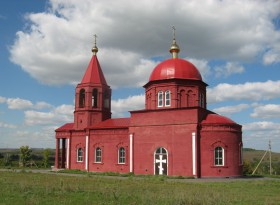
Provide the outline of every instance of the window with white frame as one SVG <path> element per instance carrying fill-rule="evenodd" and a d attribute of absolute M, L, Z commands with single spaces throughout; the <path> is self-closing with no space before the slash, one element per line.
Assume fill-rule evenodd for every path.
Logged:
<path fill-rule="evenodd" d="M 83 152 L 82 148 L 78 148 L 77 151 L 77 162 L 83 162 Z"/>
<path fill-rule="evenodd" d="M 214 161 L 215 166 L 224 166 L 224 149 L 220 146 L 218 147 L 216 147 L 214 152 L 214 156 L 215 162 Z"/>
<path fill-rule="evenodd" d="M 165 92 L 165 106 L 170 106 L 171 104 L 171 98 L 170 91 L 169 90 Z"/>
<path fill-rule="evenodd" d="M 102 151 L 100 147 L 97 147 L 95 150 L 95 162 L 97 163 L 101 163 L 102 161 Z"/>
<path fill-rule="evenodd" d="M 120 147 L 118 153 L 118 163 L 121 164 L 125 164 L 125 149 L 122 147 Z"/>
<path fill-rule="evenodd" d="M 163 105 L 163 93 L 164 92 L 160 91 L 158 93 L 158 107 L 162 107 Z"/>

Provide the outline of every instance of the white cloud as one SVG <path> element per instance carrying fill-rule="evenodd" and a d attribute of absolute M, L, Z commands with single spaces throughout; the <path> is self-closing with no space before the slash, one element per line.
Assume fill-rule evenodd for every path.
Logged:
<path fill-rule="evenodd" d="M 276 43 L 275 41 L 274 47 L 265 53 L 263 57 L 263 62 L 265 65 L 275 63 L 279 63 L 280 61 L 280 54 L 279 56 L 280 50 L 280 37 L 278 37 L 278 41 Z"/>
<path fill-rule="evenodd" d="M 243 66 L 242 67 L 239 63 L 233 62 L 228 62 L 224 65 L 215 67 L 214 70 L 216 74 L 216 77 L 227 77 L 233 74 L 239 74 L 244 72 L 244 70 L 245 70 Z"/>
<path fill-rule="evenodd" d="M 243 125 L 243 142 L 245 146 L 245 147 L 249 147 L 257 149 L 268 149 L 268 145 L 270 139 L 271 140 L 272 150 L 279 152 L 280 140 L 279 135 L 280 137 L 280 123 L 271 122 L 267 121 L 259 121 L 261 122 L 256 122 L 248 123 Z"/>
<path fill-rule="evenodd" d="M 51 108 L 52 106 L 48 103 L 41 101 L 34 104 L 29 100 L 18 98 L 8 98 L 0 97 L 0 104 L 2 101 L 2 103 L 6 102 L 8 106 L 9 109 L 23 110 L 30 109 L 40 109 Z"/>
<path fill-rule="evenodd" d="M 256 122 L 248 123 L 244 125 L 243 126 L 243 130 L 246 131 L 268 131 L 275 130 L 275 128 L 279 130 L 280 130 L 280 123 L 276 123 L 267 121 L 259 121 L 261 122 Z"/>
<path fill-rule="evenodd" d="M 259 105 L 255 107 L 253 113 L 252 112 L 251 117 L 265 119 L 276 118 L 280 118 L 280 105 L 278 104 L 267 104 L 265 105 Z"/>
<path fill-rule="evenodd" d="M 69 117 L 73 115 L 74 110 L 74 106 L 72 105 L 68 105 L 64 104 L 62 105 L 61 105 L 57 107 L 54 109 L 54 113 L 58 114 L 59 115 L 64 115 L 69 116 Z"/>
<path fill-rule="evenodd" d="M 248 82 L 243 84 L 239 84 L 233 85 L 224 83 L 220 84 L 213 88 L 209 88 L 207 94 L 208 92 L 208 103 L 213 103 L 226 101 L 241 100 L 251 100 L 249 101 L 267 100 L 272 99 L 280 97 L 280 81 L 274 81 L 268 80 L 270 81 L 262 82 Z"/>
<path fill-rule="evenodd" d="M 54 123 L 55 115 L 54 113 L 41 112 L 30 110 L 24 112 L 25 116 L 25 124 L 28 125 L 48 125 Z"/>
<path fill-rule="evenodd" d="M 138 54 L 136 53 L 123 51 L 118 49 L 103 49 L 105 50 L 100 52 L 100 63 L 104 73 L 106 77 L 107 83 L 114 88 L 122 86 L 125 87 L 137 87 L 142 86 L 148 82 L 149 76 L 153 69 L 159 62 L 150 60 L 144 59 Z M 117 55 L 117 60 L 116 58 Z"/>
<path fill-rule="evenodd" d="M 2 122 L 0 122 L 0 128 L 12 128 L 13 129 L 18 127 L 15 125 Z"/>
<path fill-rule="evenodd" d="M 31 101 L 18 98 L 8 98 L 7 100 L 8 108 L 11 109 L 16 109 L 20 110 L 24 109 L 31 108 L 33 105 Z"/>
<path fill-rule="evenodd" d="M 209 65 L 208 66 L 208 61 L 201 59 L 189 58 L 185 58 L 185 60 L 187 60 L 194 64 L 195 66 L 200 72 L 204 81 L 205 81 L 206 77 L 209 75 L 210 75 L 211 72 L 210 71 L 211 69 Z"/>
<path fill-rule="evenodd" d="M 39 102 L 38 102 L 34 105 L 34 109 L 41 110 L 41 109 L 50 108 L 53 106 L 48 103 L 41 101 Z"/>
<path fill-rule="evenodd" d="M 29 110 L 24 112 L 25 118 L 25 124 L 30 126 L 39 125 L 46 125 L 44 126 L 56 125 L 60 123 L 72 122 L 73 120 L 73 114 L 74 106 L 70 105 L 62 105 L 54 109 L 49 112 L 40 112 L 32 110 Z"/>
<path fill-rule="evenodd" d="M 105 2 L 101 0 L 84 0 L 82 4 L 78 1 L 70 0 L 51 0 L 47 12 L 26 14 L 26 19 L 30 29 L 18 32 L 14 43 L 10 48 L 11 60 L 40 82 L 47 84 L 72 84 L 80 81 L 90 59 L 90 50 L 93 34 L 97 33 L 99 37 L 97 43 L 100 51 L 98 55 L 103 69 L 110 85 L 115 87 L 139 85 L 147 81 L 147 77 L 156 62 L 152 61 L 152 57 L 167 57 L 172 35 L 170 27 L 175 24 L 177 41 L 181 49 L 180 55 L 183 59 L 186 55 L 196 59 L 219 59 L 233 61 L 251 60 L 262 54 L 266 64 L 278 62 L 280 54 L 279 45 L 280 31 L 274 27 L 272 20 L 279 15 L 280 1 L 252 1 L 248 0 L 230 1 L 221 1 L 217 0 L 202 2 L 194 0 L 190 1 L 178 0 L 175 5 L 173 0 L 165 0 L 159 4 L 148 0 L 144 0 L 137 2 L 125 0 L 116 1 L 110 0 Z M 233 72 L 229 69 L 223 76 Z M 172 19 L 169 14 L 171 10 L 177 12 L 172 12 Z M 240 73 L 243 67 L 238 66 Z"/>
<path fill-rule="evenodd" d="M 9 147 L 18 148 L 21 146 L 23 146 L 27 145 L 32 148 L 54 148 L 55 146 L 55 140 L 54 127 L 46 127 L 39 131 L 37 130 L 24 130 L 22 129 L 18 131 L 13 133 L 11 138 L 12 138 L 10 143 L 12 143 L 12 145 L 8 145 Z"/>
<path fill-rule="evenodd" d="M 113 117 L 124 117 L 128 115 L 129 114 L 128 111 L 130 111 L 144 109 L 145 105 L 145 96 L 143 95 L 138 95 L 134 96 L 129 96 L 128 98 L 124 99 L 112 100 L 112 113 Z"/>
<path fill-rule="evenodd" d="M 6 98 L 1 96 L 0 97 L 0 103 L 6 103 Z"/>
<path fill-rule="evenodd" d="M 248 104 L 240 104 L 238 105 L 230 106 L 226 106 L 213 109 L 213 111 L 219 114 L 229 116 L 232 114 L 240 112 L 250 107 Z"/>

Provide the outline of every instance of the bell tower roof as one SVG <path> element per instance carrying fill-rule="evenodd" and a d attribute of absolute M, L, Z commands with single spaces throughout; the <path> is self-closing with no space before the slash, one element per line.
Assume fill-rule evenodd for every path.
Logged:
<path fill-rule="evenodd" d="M 81 82 L 82 84 L 86 83 L 90 83 L 97 84 L 107 85 L 107 83 L 106 81 L 100 65 L 96 53 L 97 55 L 98 49 L 96 45 L 96 35 L 94 35 L 95 39 L 94 46 L 92 49 L 93 55 L 85 73 Z"/>

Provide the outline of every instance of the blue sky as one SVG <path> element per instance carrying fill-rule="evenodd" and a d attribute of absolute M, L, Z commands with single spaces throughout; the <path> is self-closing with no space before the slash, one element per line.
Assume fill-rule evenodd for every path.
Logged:
<path fill-rule="evenodd" d="M 73 119 L 74 92 L 76 84 L 80 81 L 91 58 L 91 48 L 93 44 L 93 35 L 97 34 L 98 57 L 106 79 L 113 89 L 112 106 L 113 117 L 129 116 L 129 110 L 135 110 L 144 108 L 144 90 L 142 86 L 147 82 L 154 67 L 161 61 L 171 57 L 168 51 L 172 41 L 172 25 L 176 26 L 176 38 L 181 50 L 179 57 L 191 61 L 200 71 L 204 80 L 208 85 L 207 93 L 208 109 L 230 118 L 243 126 L 243 146 L 265 150 L 268 146 L 268 141 L 272 140 L 272 150 L 280 152 L 280 1 L 215 1 L 179 1 L 164 0 L 160 5 L 147 0 L 136 3 L 126 0 L 89 1 L 59 0 L 40 1 L 36 0 L 11 0 L 0 2 L 0 72 L 0 147 L 16 148 L 22 145 L 33 147 L 55 147 L 54 129 Z"/>

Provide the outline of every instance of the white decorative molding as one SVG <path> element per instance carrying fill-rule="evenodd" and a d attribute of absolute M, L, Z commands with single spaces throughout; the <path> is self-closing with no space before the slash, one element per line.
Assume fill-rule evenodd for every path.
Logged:
<path fill-rule="evenodd" d="M 66 164 L 66 168 L 69 169 L 70 159 L 70 138 L 66 139 L 67 141 L 67 149 Z"/>
<path fill-rule="evenodd" d="M 89 146 L 88 139 L 88 134 L 86 137 L 86 148 L 85 159 L 86 157 L 85 164 L 85 170 L 88 171 L 88 144 Z"/>
<path fill-rule="evenodd" d="M 196 134 L 194 131 L 192 134 L 192 158 L 193 172 L 193 176 L 194 176 L 198 175 L 196 173 Z"/>
<path fill-rule="evenodd" d="M 130 134 L 130 172 L 133 172 L 133 134 Z"/>

